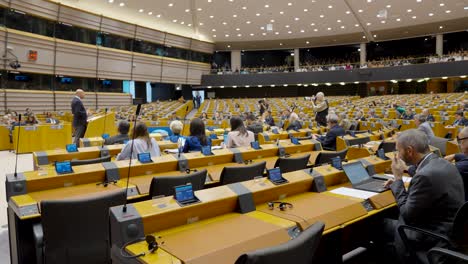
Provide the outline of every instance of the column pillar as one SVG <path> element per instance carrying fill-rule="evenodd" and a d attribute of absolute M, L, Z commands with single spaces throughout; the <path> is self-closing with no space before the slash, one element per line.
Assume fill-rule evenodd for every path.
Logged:
<path fill-rule="evenodd" d="M 231 52 L 231 69 L 233 72 L 237 70 L 240 71 L 241 69 L 241 51 L 239 50 L 234 50 L 232 51 Z"/>
<path fill-rule="evenodd" d="M 442 56 L 443 54 L 443 34 L 437 34 L 436 37 L 436 53 L 438 56 Z"/>
<path fill-rule="evenodd" d="M 299 50 L 300 49 L 296 48 L 294 50 L 294 70 L 297 72 L 300 68 L 300 59 Z"/>
<path fill-rule="evenodd" d="M 361 43 L 360 46 L 360 65 L 362 65 L 366 64 L 367 54 L 366 47 L 366 43 Z"/>

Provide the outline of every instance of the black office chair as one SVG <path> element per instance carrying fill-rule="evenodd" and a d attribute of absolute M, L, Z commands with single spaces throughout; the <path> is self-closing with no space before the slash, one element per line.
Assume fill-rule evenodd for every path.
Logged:
<path fill-rule="evenodd" d="M 348 132 L 349 131 L 353 131 L 357 130 L 358 124 L 353 122 L 349 128 Z"/>
<path fill-rule="evenodd" d="M 280 245 L 258 250 L 248 253 L 242 255 L 236 260 L 235 264 L 282 264 L 286 263 L 303 264 L 309 264 L 313 263 L 313 259 L 320 242 L 325 225 L 321 222 L 317 222 L 304 231 L 296 238 Z"/>
<path fill-rule="evenodd" d="M 468 255 L 462 253 L 447 249 L 443 248 L 435 247 L 428 251 L 427 257 L 429 261 L 430 264 L 448 263 L 457 264 L 468 264 Z"/>
<path fill-rule="evenodd" d="M 383 141 L 379 144 L 378 149 L 384 149 L 384 152 L 387 153 L 396 151 L 396 142 L 389 142 Z"/>
<path fill-rule="evenodd" d="M 368 133 L 368 131 L 366 130 L 347 130 L 346 133 L 347 134 L 351 135 L 353 132 L 355 135 L 360 134 Z"/>
<path fill-rule="evenodd" d="M 457 212 L 454 220 L 451 234 L 448 236 L 442 235 L 415 227 L 406 225 L 402 225 L 398 227 L 398 232 L 407 250 L 410 254 L 410 257 L 412 261 L 419 260 L 419 262 L 425 262 L 426 256 L 426 251 L 422 251 L 415 248 L 415 243 L 408 238 L 406 231 L 410 231 L 415 232 L 419 235 L 423 237 L 425 236 L 434 240 L 434 246 L 438 240 L 440 244 L 441 243 L 446 244 L 450 249 L 457 250 L 468 247 L 468 202 L 467 202 L 461 206 Z"/>
<path fill-rule="evenodd" d="M 244 181 L 251 180 L 258 176 L 263 176 L 264 171 L 266 166 L 266 161 L 263 162 L 255 163 L 252 165 L 247 166 L 231 167 L 224 167 L 220 177 L 220 181 L 221 185 L 239 182 Z"/>
<path fill-rule="evenodd" d="M 447 141 L 448 143 L 449 139 L 445 138 L 437 137 L 431 137 L 430 140 L 429 145 L 430 145 L 439 149 L 442 156 L 443 158 L 446 154 Z"/>
<path fill-rule="evenodd" d="M 308 163 L 310 158 L 310 154 L 308 154 L 303 156 L 295 158 L 286 158 L 280 157 L 276 162 L 274 166 L 275 167 L 279 167 L 281 172 L 281 173 L 285 173 L 298 170 L 306 169 Z"/>
<path fill-rule="evenodd" d="M 37 263 L 58 264 L 66 263 L 70 264 L 95 263 L 111 263 L 110 253 L 109 214 L 109 208 L 115 206 L 124 204 L 126 197 L 124 191 L 114 192 L 82 199 L 74 199 L 43 201 L 41 203 L 41 218 L 42 222 L 33 226 L 33 231 L 36 248 L 36 253 Z"/>
<path fill-rule="evenodd" d="M 346 147 L 346 149 L 339 151 L 323 151 L 319 153 L 316 159 L 314 166 L 318 166 L 324 164 L 331 163 L 331 159 L 336 157 L 338 156 L 342 159 L 340 160 L 345 160 L 345 158 L 348 150 Z"/>
<path fill-rule="evenodd" d="M 71 166 L 75 166 L 91 164 L 101 163 L 106 162 L 110 162 L 111 160 L 111 156 L 106 156 L 102 157 L 93 159 L 79 160 L 75 160 L 75 159 L 70 161 Z"/>
<path fill-rule="evenodd" d="M 181 185 L 188 184 L 186 183 L 191 183 L 194 191 L 203 189 L 206 179 L 207 174 L 207 170 L 205 169 L 188 175 L 180 176 L 163 176 L 153 177 L 150 187 L 149 194 L 149 198 L 162 195 L 167 196 L 174 195 L 174 187 Z"/>

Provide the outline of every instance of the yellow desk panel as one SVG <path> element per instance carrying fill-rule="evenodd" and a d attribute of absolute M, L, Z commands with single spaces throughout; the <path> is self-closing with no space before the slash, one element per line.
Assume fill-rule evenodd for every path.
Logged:
<path fill-rule="evenodd" d="M 9 135 L 10 131 L 8 127 L 4 125 L 0 125 L 0 139 L 1 137 L 0 144 L 0 150 L 9 150 L 13 148 L 13 145 L 14 144 L 10 143 L 10 137 Z"/>
<path fill-rule="evenodd" d="M 64 148 L 66 145 L 71 143 L 71 123 L 63 123 L 55 125 L 46 124 L 42 125 L 26 126 L 16 127 L 13 131 L 13 146 L 16 150 L 18 143 L 18 131 L 20 128 L 20 141 L 18 151 L 18 153 L 28 153 L 36 151 L 40 151 L 49 149 Z"/>

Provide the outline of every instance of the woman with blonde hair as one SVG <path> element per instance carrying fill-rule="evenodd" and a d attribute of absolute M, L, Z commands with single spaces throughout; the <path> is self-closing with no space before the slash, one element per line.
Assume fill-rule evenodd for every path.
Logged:
<path fill-rule="evenodd" d="M 313 110 L 315 113 L 315 119 L 317 123 L 321 126 L 327 126 L 327 118 L 329 106 L 327 101 L 324 96 L 323 92 L 318 92 L 314 98 L 313 96 L 312 102 L 312 106 Z"/>

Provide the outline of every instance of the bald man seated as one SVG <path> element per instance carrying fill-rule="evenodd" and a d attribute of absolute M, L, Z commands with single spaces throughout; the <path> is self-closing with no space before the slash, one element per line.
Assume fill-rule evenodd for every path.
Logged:
<path fill-rule="evenodd" d="M 458 134 L 457 139 L 457 141 L 459 145 L 462 152 L 463 153 L 454 154 L 446 156 L 445 159 L 451 162 L 454 161 L 456 166 L 462 177 L 464 183 L 465 193 L 465 200 L 468 201 L 468 192 L 467 194 L 468 188 L 468 127 L 466 127 Z"/>
<path fill-rule="evenodd" d="M 81 100 L 85 98 L 85 92 L 81 89 L 77 89 L 75 95 L 75 96 L 72 100 L 71 104 L 71 108 L 73 116 L 73 120 L 72 125 L 74 133 L 73 132 L 74 138 L 74 142 L 78 147 L 79 145 L 79 140 L 84 137 L 87 127 L 87 112 Z"/>

